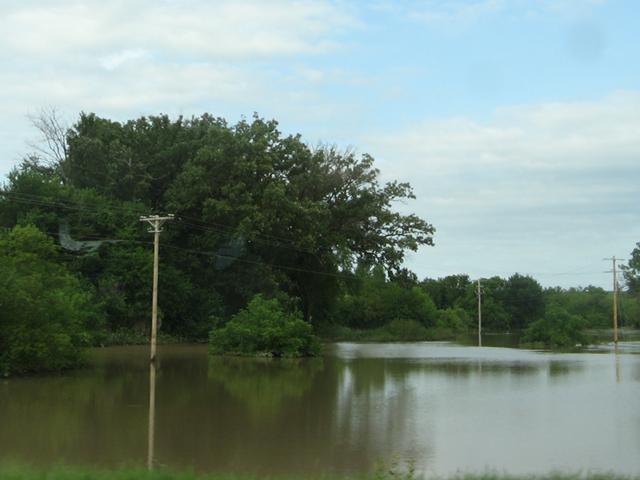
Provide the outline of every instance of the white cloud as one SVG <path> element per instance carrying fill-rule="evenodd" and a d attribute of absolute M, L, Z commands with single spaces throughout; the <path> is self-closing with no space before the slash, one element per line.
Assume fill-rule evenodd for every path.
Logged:
<path fill-rule="evenodd" d="M 231 111 L 249 113 L 280 101 L 286 109 L 313 110 L 314 105 L 301 106 L 295 98 L 309 99 L 309 86 L 296 80 L 303 78 L 325 81 L 323 70 L 315 68 L 304 71 L 275 68 L 271 65 L 301 57 L 307 60 L 338 47 L 345 33 L 358 25 L 349 7 L 329 0 L 302 1 L 223 0 L 212 2 L 205 0 L 76 1 L 72 0 L 48 1 L 25 0 L 20 2 L 5 2 L 0 10 L 0 98 L 3 114 L 0 118 L 0 130 L 11 139 L 1 147 L 0 172 L 4 173 L 24 154 L 30 133 L 18 119 L 45 106 L 54 106 L 72 116 L 82 109 L 119 119 L 160 112 L 196 114 L 206 110 L 225 115 L 224 105 L 232 105 Z"/>
<path fill-rule="evenodd" d="M 333 35 L 343 29 L 352 27 L 355 21 L 349 14 L 326 1 L 312 2 L 288 2 L 277 0 L 267 2 L 252 0 L 207 2 L 195 1 L 158 2 L 149 0 L 135 2 L 117 1 L 104 2 L 90 1 L 81 3 L 69 1 L 42 3 L 25 2 L 3 10 L 0 16 L 0 23 L 3 27 L 0 37 L 0 46 L 22 54 L 44 57 L 55 55 L 72 55 L 98 52 L 104 55 L 112 55 L 125 50 L 147 50 L 169 55 L 178 53 L 182 56 L 195 54 L 217 59 L 224 58 L 255 57 L 320 52 L 335 46 Z"/>
<path fill-rule="evenodd" d="M 562 255 L 565 269 L 598 271 L 600 257 L 625 254 L 640 236 L 640 190 L 638 184 L 640 171 L 640 92 L 618 92 L 598 101 L 584 102 L 557 102 L 497 109 L 489 120 L 483 122 L 462 118 L 425 122 L 392 134 L 367 137 L 363 142 L 380 162 L 381 170 L 391 178 L 407 180 L 414 186 L 418 200 L 405 207 L 430 220 L 437 226 L 436 250 L 426 249 L 409 265 L 423 275 L 443 275 L 459 271 L 479 275 L 556 271 L 555 256 Z M 572 284 L 605 281 L 596 275 L 588 277 L 541 278 L 546 284 L 557 283 Z"/>
<path fill-rule="evenodd" d="M 148 56 L 148 52 L 141 49 L 126 49 L 122 51 L 110 54 L 100 59 L 101 66 L 107 70 L 113 70 L 130 61 L 138 60 Z"/>
<path fill-rule="evenodd" d="M 369 139 L 386 155 L 402 155 L 410 169 L 420 165 L 421 171 L 442 172 L 459 171 L 470 168 L 503 168 L 524 170 L 565 169 L 581 169 L 606 165 L 637 166 L 640 152 L 640 92 L 618 92 L 600 101 L 588 102 L 560 102 L 518 106 L 497 109 L 489 121 L 479 122 L 464 118 L 425 122 L 398 133 Z"/>

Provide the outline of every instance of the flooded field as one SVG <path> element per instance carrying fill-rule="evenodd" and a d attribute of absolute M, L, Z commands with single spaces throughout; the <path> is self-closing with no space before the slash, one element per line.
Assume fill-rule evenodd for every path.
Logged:
<path fill-rule="evenodd" d="M 207 471 L 279 473 L 365 472 L 381 461 L 414 462 L 419 472 L 440 474 L 491 469 L 513 473 L 546 472 L 550 470 L 610 470 L 622 473 L 640 473 L 640 347 L 634 342 L 622 344 L 618 354 L 609 349 L 587 353 L 565 354 L 486 347 L 481 348 L 443 343 L 377 344 L 329 344 L 323 358 L 300 360 L 209 358 L 204 346 L 161 346 L 156 372 L 149 370 L 147 347 L 118 347 L 93 351 L 89 368 L 64 375 L 0 380 L 0 462 L 17 462 L 43 466 L 61 463 L 105 467 L 147 464 Z M 154 411 L 149 415 L 150 372 L 155 374 Z"/>

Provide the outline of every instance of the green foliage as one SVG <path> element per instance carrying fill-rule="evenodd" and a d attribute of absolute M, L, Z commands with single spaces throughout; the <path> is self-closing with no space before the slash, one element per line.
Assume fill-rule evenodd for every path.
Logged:
<path fill-rule="evenodd" d="M 379 329 L 378 330 L 378 341 L 421 341 L 429 338 L 429 332 L 421 323 L 415 320 L 403 319 L 395 319 L 390 322 Z"/>
<path fill-rule="evenodd" d="M 226 325 L 220 328 L 214 328 L 210 334 L 210 352 L 214 354 L 251 355 L 258 355 L 280 357 L 297 357 L 318 355 L 320 351 L 320 345 L 318 340 L 313 334 L 312 327 L 302 319 L 299 312 L 290 313 L 285 311 L 277 299 L 267 300 L 261 295 L 256 295 L 249 303 L 246 308 L 235 314 Z"/>
<path fill-rule="evenodd" d="M 364 268 L 359 269 L 354 280 L 354 284 L 338 299 L 334 320 L 351 328 L 374 328 L 383 326 L 395 320 L 409 319 L 414 320 L 426 328 L 435 325 L 437 314 L 437 308 L 427 293 L 418 286 L 411 286 L 405 287 L 397 281 L 387 280 L 382 267 L 377 267 L 371 270 Z"/>
<path fill-rule="evenodd" d="M 0 374 L 19 374 L 52 370 L 56 371 L 74 367 L 82 361 L 82 348 L 92 342 L 90 332 L 100 330 L 101 312 L 96 306 L 92 292 L 62 265 L 55 261 L 59 254 L 57 248 L 49 238 L 33 226 L 17 226 L 0 238 Z"/>
<path fill-rule="evenodd" d="M 118 345 L 147 345 L 150 341 L 150 334 L 145 330 L 133 328 L 118 328 L 114 330 L 105 330 L 97 333 L 93 339 L 93 345 L 102 347 Z M 157 340 L 158 344 L 173 344 L 186 343 L 190 340 L 188 338 L 176 336 L 160 330 L 157 335 Z"/>
<path fill-rule="evenodd" d="M 622 268 L 627 288 L 630 293 L 640 296 L 640 242 L 638 242 L 630 255 L 631 257 L 625 266 L 624 264 Z"/>
<path fill-rule="evenodd" d="M 532 277 L 515 274 L 508 279 L 506 284 L 504 300 L 504 305 L 511 318 L 511 327 L 514 329 L 520 329 L 525 328 L 531 323 L 539 319 L 544 315 L 545 309 L 543 290 L 539 283 Z"/>
<path fill-rule="evenodd" d="M 122 480 L 257 480 L 256 474 L 213 473 L 201 474 L 190 471 L 177 472 L 162 468 L 158 468 L 153 471 L 136 467 L 113 470 L 104 470 L 93 468 L 72 467 L 58 466 L 47 470 L 24 466 L 0 466 L 0 477 L 6 480 Z M 443 480 L 640 480 L 640 476 L 598 472 L 559 473 L 555 472 L 536 475 L 513 475 L 506 473 L 494 473 L 489 471 L 484 473 L 461 473 L 448 477 L 433 477 Z M 415 480 L 418 476 L 413 461 L 403 462 L 393 460 L 388 463 L 380 462 L 376 464 L 376 468 L 370 473 L 346 476 L 336 475 L 322 475 L 327 480 Z M 306 476 L 274 475 L 267 477 L 273 480 L 303 480 L 315 476 Z"/>
<path fill-rule="evenodd" d="M 506 299 L 507 281 L 499 277 L 495 276 L 490 278 L 481 280 L 482 296 L 482 312 L 483 328 L 487 331 L 510 331 L 512 328 L 512 319 L 506 307 Z M 467 298 L 467 305 L 471 304 L 472 306 L 467 308 L 468 311 L 473 312 L 473 316 L 477 316 L 477 295 L 473 286 L 468 293 Z"/>
<path fill-rule="evenodd" d="M 612 312 L 612 294 L 599 287 L 590 286 L 585 288 L 573 288 L 567 289 L 553 288 L 544 290 L 547 305 L 554 305 L 559 307 L 574 315 L 580 316 L 585 322 L 586 327 L 591 328 L 609 328 L 612 324 L 611 318 Z"/>
<path fill-rule="evenodd" d="M 97 250 L 66 253 L 60 260 L 93 285 L 100 303 L 104 305 L 109 330 L 140 328 L 147 322 L 151 272 L 151 238 L 137 217 L 153 212 L 175 212 L 177 221 L 168 225 L 162 238 L 160 280 L 160 312 L 164 331 L 193 338 L 206 338 L 212 316 L 227 317 L 237 312 L 258 292 L 272 297 L 278 290 L 300 299 L 304 319 L 316 325 L 329 317 L 339 293 L 339 275 L 360 261 L 381 264 L 388 272 L 400 273 L 405 251 L 432 244 L 433 226 L 414 215 L 402 215 L 391 209 L 395 201 L 414 198 L 410 185 L 401 182 L 381 183 L 372 157 L 328 148 L 310 148 L 297 136 L 282 135 L 276 122 L 255 117 L 233 125 L 207 114 L 195 118 L 144 117 L 122 123 L 83 113 L 68 132 L 64 158 L 47 166 L 32 157 L 12 172 L 0 195 L 0 226 L 30 223 L 54 236 L 63 224 L 69 226 L 70 235 L 80 243 L 116 239 L 119 243 L 103 243 Z"/>
<path fill-rule="evenodd" d="M 451 275 L 437 280 L 433 279 L 426 279 L 422 282 L 422 286 L 434 301 L 439 309 L 443 309 L 452 308 L 460 303 L 467 293 L 472 290 L 473 286 L 468 275 Z"/>
<path fill-rule="evenodd" d="M 324 368 L 323 358 L 258 358 L 211 356 L 209 360 L 208 376 L 209 380 L 220 383 L 238 402 L 244 404 L 254 417 L 255 421 L 270 421 L 278 414 L 282 412 L 286 401 L 291 400 L 299 401 L 311 388 L 318 373 Z"/>
<path fill-rule="evenodd" d="M 436 326 L 441 329 L 449 329 L 456 332 L 463 332 L 469 329 L 472 325 L 472 320 L 469 314 L 462 308 L 456 307 L 458 308 L 450 308 L 438 311 L 438 319 L 436 323 Z"/>
<path fill-rule="evenodd" d="M 640 295 L 626 294 L 622 294 L 620 297 L 620 311 L 621 325 L 624 327 L 640 328 Z"/>
<path fill-rule="evenodd" d="M 555 306 L 551 306 L 543 318 L 531 323 L 525 331 L 522 341 L 525 343 L 538 343 L 550 347 L 572 347 L 578 344 L 582 344 L 586 343 L 583 331 L 585 326 L 584 320 L 577 315 L 573 315 L 562 309 Z"/>

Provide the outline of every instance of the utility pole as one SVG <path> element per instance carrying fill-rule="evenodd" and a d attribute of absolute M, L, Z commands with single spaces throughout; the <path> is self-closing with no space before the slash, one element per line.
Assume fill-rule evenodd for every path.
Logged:
<path fill-rule="evenodd" d="M 478 346 L 482 346 L 482 318 L 481 301 L 482 295 L 481 286 L 481 282 L 479 278 L 477 281 L 477 286 L 478 308 Z"/>
<path fill-rule="evenodd" d="M 147 466 L 149 471 L 153 470 L 154 464 L 155 442 L 155 408 L 156 386 L 156 365 L 154 362 L 150 362 L 149 391 L 149 402 L 148 435 L 148 447 Z"/>
<path fill-rule="evenodd" d="M 141 216 L 139 221 L 149 223 L 151 226 L 150 233 L 154 233 L 154 249 L 153 272 L 152 312 L 152 320 L 150 361 L 154 363 L 156 356 L 157 326 L 157 304 L 158 282 L 158 268 L 159 246 L 159 236 L 162 230 L 162 225 L 166 222 L 174 219 L 174 214 L 169 214 L 165 216 L 154 215 L 150 216 Z"/>
<path fill-rule="evenodd" d="M 613 257 L 604 259 L 612 261 L 613 285 L 613 317 L 614 343 L 617 347 L 618 341 L 618 286 L 616 268 L 616 263 L 618 259 L 614 256 Z"/>

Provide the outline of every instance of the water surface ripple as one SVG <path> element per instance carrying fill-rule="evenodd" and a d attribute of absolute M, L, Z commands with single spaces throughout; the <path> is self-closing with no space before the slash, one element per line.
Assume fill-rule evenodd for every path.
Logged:
<path fill-rule="evenodd" d="M 45 465 L 61 463 L 100 466 L 145 465 L 149 452 L 154 465 L 210 471 L 300 474 L 333 472 L 348 473 L 368 471 L 379 461 L 414 461 L 419 472 L 442 474 L 490 469 L 515 473 L 540 473 L 552 470 L 610 470 L 630 474 L 640 474 L 640 358 L 638 345 L 627 345 L 616 355 L 614 351 L 565 354 L 488 347 L 478 348 L 439 342 L 397 344 L 330 344 L 323 358 L 300 360 L 209 358 L 203 346 L 160 346 L 157 370 L 152 453 L 148 451 L 150 371 L 145 347 L 117 347 L 93 351 L 90 368 L 61 375 L 0 380 L 0 460 Z"/>

